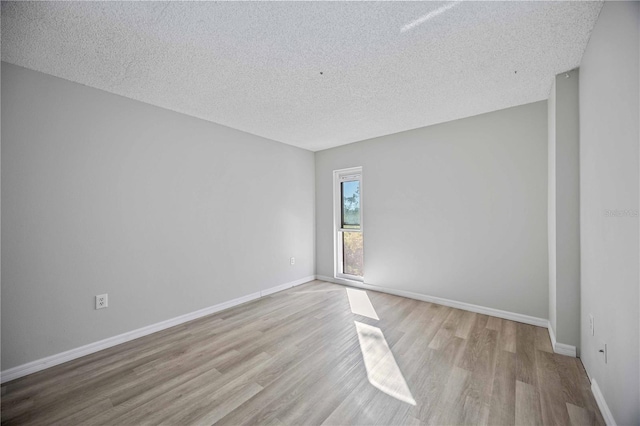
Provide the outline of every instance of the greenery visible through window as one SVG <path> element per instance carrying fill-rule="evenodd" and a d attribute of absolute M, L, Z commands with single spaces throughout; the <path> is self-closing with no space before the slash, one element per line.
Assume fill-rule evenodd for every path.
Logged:
<path fill-rule="evenodd" d="M 341 183 L 340 189 L 341 195 L 341 211 L 342 239 L 342 272 L 345 274 L 359 277 L 363 277 L 363 235 L 361 231 L 360 186 L 360 180 L 346 180 Z M 350 233 L 348 230 L 354 230 Z"/>
<path fill-rule="evenodd" d="M 360 277 L 363 276 L 363 234 L 360 232 L 343 232 L 343 272 L 346 274 L 352 275 Z"/>
<path fill-rule="evenodd" d="M 341 183 L 342 203 L 342 227 L 345 229 L 360 229 L 360 181 L 347 181 Z"/>

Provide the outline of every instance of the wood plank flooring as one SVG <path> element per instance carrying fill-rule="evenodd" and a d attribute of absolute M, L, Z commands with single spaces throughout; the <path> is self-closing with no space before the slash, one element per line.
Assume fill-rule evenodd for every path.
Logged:
<path fill-rule="evenodd" d="M 580 360 L 553 354 L 546 329 L 438 305 L 370 291 L 366 293 L 379 319 L 354 313 L 344 286 L 316 281 L 132 341 L 2 385 L 1 424 L 95 424 L 238 425 L 249 424 L 272 425 L 420 424 L 462 424 L 517 425 L 539 424 L 604 425 Z"/>

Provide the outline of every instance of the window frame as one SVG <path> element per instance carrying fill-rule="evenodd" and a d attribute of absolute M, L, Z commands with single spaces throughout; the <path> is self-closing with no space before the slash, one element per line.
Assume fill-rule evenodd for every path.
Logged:
<path fill-rule="evenodd" d="M 335 170 L 333 173 L 334 184 L 333 185 L 333 196 L 334 221 L 333 225 L 334 247 L 334 278 L 362 282 L 364 282 L 364 271 L 362 277 L 344 273 L 344 263 L 342 237 L 342 232 L 358 232 L 364 235 L 363 200 L 363 190 L 362 167 L 353 167 L 348 169 Z M 341 182 L 358 181 L 360 193 L 359 207 L 360 225 L 359 229 L 349 228 L 343 228 L 342 193 Z"/>

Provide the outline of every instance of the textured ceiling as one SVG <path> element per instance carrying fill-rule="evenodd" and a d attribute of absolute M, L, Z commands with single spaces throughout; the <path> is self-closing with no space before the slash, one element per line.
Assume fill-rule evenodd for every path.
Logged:
<path fill-rule="evenodd" d="M 186 2 L 2 2 L 2 60 L 313 151 L 540 100 L 547 99 L 554 74 L 577 67 L 602 4 L 598 2 Z"/>

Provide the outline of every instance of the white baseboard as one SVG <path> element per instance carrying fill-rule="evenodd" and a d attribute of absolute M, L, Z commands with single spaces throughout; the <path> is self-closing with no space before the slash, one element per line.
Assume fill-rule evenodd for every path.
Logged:
<path fill-rule="evenodd" d="M 570 345 L 557 342 L 556 338 L 555 333 L 550 323 L 548 324 L 548 330 L 554 352 L 559 354 L 568 356 L 573 357 L 577 357 L 577 350 L 575 346 Z"/>
<path fill-rule="evenodd" d="M 555 345 L 557 344 L 556 339 L 555 333 L 552 327 L 550 321 L 547 327 L 550 338 L 552 347 L 553 348 L 555 353 Z"/>
<path fill-rule="evenodd" d="M 505 319 L 541 327 L 548 327 L 548 320 L 517 313 L 481 306 L 438 297 L 430 296 L 418 293 L 402 290 L 366 284 L 362 282 L 316 275 L 316 279 L 329 282 L 376 291 L 409 298 L 433 303 L 446 306 Z"/>
<path fill-rule="evenodd" d="M 228 301 L 157 323 L 86 345 L 5 370 L 0 373 L 0 383 L 4 383 L 93 353 L 181 324 L 260 298 L 314 280 L 315 276 L 309 276 L 304 278 L 273 287 Z"/>
<path fill-rule="evenodd" d="M 595 399 L 607 426 L 615 426 L 617 425 L 613 416 L 609 408 L 599 387 L 595 379 L 591 379 L 591 389 Z"/>
<path fill-rule="evenodd" d="M 376 291 L 433 303 L 482 314 L 541 327 L 548 328 L 551 341 L 554 352 L 566 356 L 576 357 L 577 352 L 575 346 L 565 344 L 557 342 L 553 331 L 548 320 L 517 313 L 457 301 L 408 291 L 366 284 L 362 282 L 318 275 L 316 275 L 316 279 L 324 281 Z"/>

